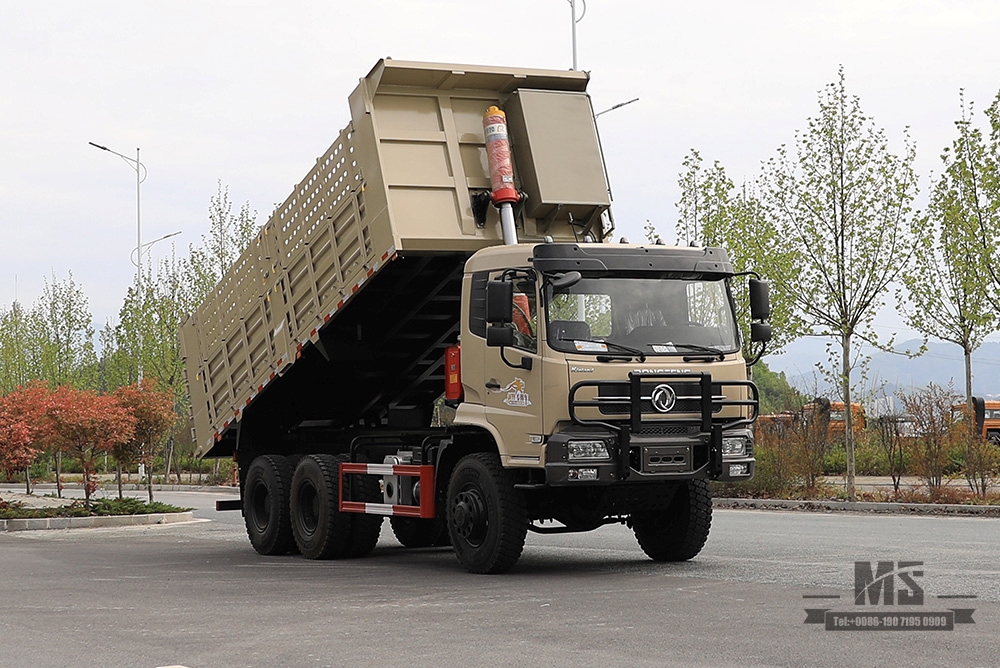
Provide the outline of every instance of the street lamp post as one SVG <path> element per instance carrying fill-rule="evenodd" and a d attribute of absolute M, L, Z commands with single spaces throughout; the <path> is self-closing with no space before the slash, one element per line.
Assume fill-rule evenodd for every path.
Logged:
<path fill-rule="evenodd" d="M 140 149 L 136 147 L 136 156 L 134 159 L 113 150 L 105 146 L 97 144 L 93 142 L 88 142 L 90 145 L 118 156 L 127 162 L 136 171 L 136 249 L 138 249 L 136 264 L 137 270 L 137 283 L 141 283 L 141 269 L 142 251 L 143 245 L 141 241 L 141 184 L 145 179 L 147 172 L 145 165 L 142 164 L 139 159 Z"/>

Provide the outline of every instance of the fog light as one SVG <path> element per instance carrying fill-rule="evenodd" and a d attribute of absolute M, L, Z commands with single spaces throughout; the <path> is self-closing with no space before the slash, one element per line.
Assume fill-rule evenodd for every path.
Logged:
<path fill-rule="evenodd" d="M 567 443 L 568 458 L 570 461 L 591 460 L 606 460 L 610 459 L 608 452 L 607 446 L 604 441 L 598 440 L 574 440 Z"/>
<path fill-rule="evenodd" d="M 741 457 L 746 455 L 746 449 L 747 441 L 745 437 L 724 437 L 722 441 L 722 455 L 725 457 Z"/>
<path fill-rule="evenodd" d="M 578 469 L 569 469 L 567 473 L 567 480 L 598 480 L 598 468 L 580 468 Z"/>
<path fill-rule="evenodd" d="M 749 464 L 745 463 L 739 464 L 729 464 L 729 476 L 732 477 L 740 476 L 744 476 L 748 475 L 749 471 Z"/>

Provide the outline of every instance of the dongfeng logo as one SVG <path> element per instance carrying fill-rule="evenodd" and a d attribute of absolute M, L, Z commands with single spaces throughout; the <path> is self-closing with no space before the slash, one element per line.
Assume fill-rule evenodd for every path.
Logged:
<path fill-rule="evenodd" d="M 674 407 L 676 400 L 676 395 L 673 389 L 669 385 L 661 384 L 656 386 L 651 395 L 651 401 L 654 408 L 659 412 L 664 413 L 668 412 Z"/>

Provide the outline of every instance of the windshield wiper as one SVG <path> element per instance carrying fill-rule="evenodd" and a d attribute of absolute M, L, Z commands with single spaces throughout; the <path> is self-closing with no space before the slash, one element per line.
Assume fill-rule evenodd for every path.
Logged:
<path fill-rule="evenodd" d="M 645 362 L 646 358 L 645 353 L 640 350 L 609 340 L 599 342 L 614 348 L 622 353 L 626 353 L 628 356 L 620 354 L 598 355 L 597 360 L 601 362 L 606 362 L 615 359 L 630 359 L 637 358 L 639 362 Z"/>
<path fill-rule="evenodd" d="M 682 347 L 691 350 L 707 354 L 713 359 L 717 359 L 720 361 L 725 359 L 725 354 L 718 349 L 691 343 L 677 343 L 675 342 L 671 344 L 675 347 Z M 683 361 L 691 361 L 704 358 L 701 356 L 685 356 Z"/>

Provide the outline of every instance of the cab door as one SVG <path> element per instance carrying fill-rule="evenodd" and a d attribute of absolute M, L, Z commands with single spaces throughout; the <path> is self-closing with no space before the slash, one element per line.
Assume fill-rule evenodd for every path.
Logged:
<path fill-rule="evenodd" d="M 513 313 L 514 345 L 501 348 L 487 347 L 484 359 L 485 399 L 486 417 L 503 437 L 502 455 L 527 458 L 521 463 L 529 463 L 528 458 L 536 462 L 541 455 L 542 433 L 542 366 L 539 351 L 539 322 L 537 285 L 533 275 L 519 274 L 511 278 L 513 285 Z M 501 272 L 489 275 L 491 279 L 499 279 Z"/>

